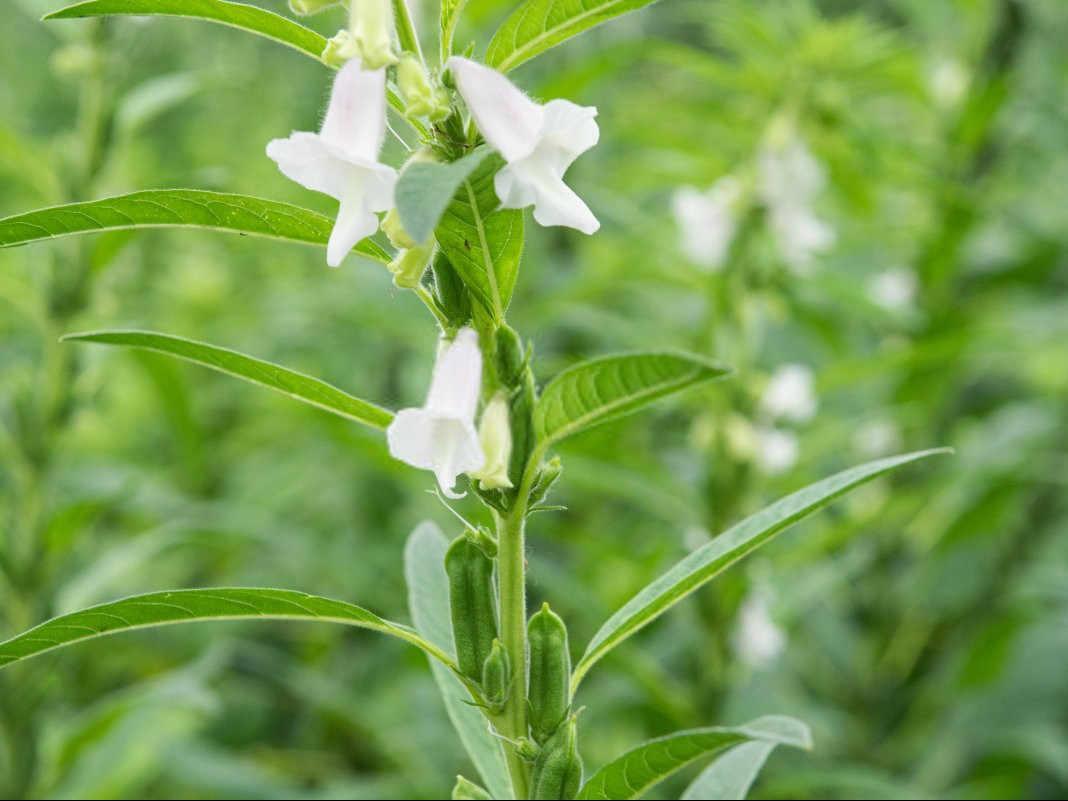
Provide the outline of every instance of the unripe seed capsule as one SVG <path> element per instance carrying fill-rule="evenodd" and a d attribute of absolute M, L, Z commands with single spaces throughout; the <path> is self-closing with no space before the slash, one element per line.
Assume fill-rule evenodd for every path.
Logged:
<path fill-rule="evenodd" d="M 557 731 L 543 746 L 534 764 L 532 776 L 532 798 L 559 801 L 566 799 L 574 799 L 580 787 L 583 776 L 583 765 L 577 749 L 577 728 L 575 718 L 571 717 L 558 727 Z"/>
<path fill-rule="evenodd" d="M 446 554 L 445 563 L 450 589 L 450 607 L 458 666 L 463 674 L 476 681 L 482 680 L 483 666 L 492 649 L 497 633 L 497 627 L 493 581 L 493 561 L 471 540 L 462 536 L 453 542 Z"/>
<path fill-rule="evenodd" d="M 528 624 L 528 641 L 530 658 L 529 673 L 529 715 L 531 734 L 537 742 L 542 743 L 549 739 L 560 726 L 567 714 L 570 706 L 570 677 L 571 667 L 567 629 L 562 619 L 552 611 L 546 602 L 541 610 L 531 617 Z"/>
<path fill-rule="evenodd" d="M 482 687 L 483 697 L 490 710 L 493 714 L 499 714 L 503 709 L 509 694 L 511 678 L 510 665 L 508 655 L 499 640 L 494 640 L 490 654 L 483 665 L 482 674 Z"/>
<path fill-rule="evenodd" d="M 493 798 L 489 793 L 480 786 L 468 780 L 462 776 L 458 775 L 457 780 L 452 791 L 451 798 L 455 801 L 481 801 Z"/>

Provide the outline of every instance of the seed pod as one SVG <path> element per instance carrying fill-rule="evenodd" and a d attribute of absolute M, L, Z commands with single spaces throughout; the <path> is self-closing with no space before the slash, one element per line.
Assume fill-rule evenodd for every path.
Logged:
<path fill-rule="evenodd" d="M 484 788 L 468 780 L 459 774 L 452 791 L 451 798 L 455 801 L 481 801 L 493 798 Z"/>
<path fill-rule="evenodd" d="M 458 666 L 462 673 L 475 681 L 481 681 L 483 665 L 490 654 L 497 632 L 497 628 L 493 579 L 493 561 L 471 540 L 462 536 L 453 542 L 446 554 L 445 565 L 449 579 L 451 616 Z"/>
<path fill-rule="evenodd" d="M 541 610 L 531 617 L 528 624 L 528 644 L 530 657 L 529 672 L 529 715 L 531 734 L 537 742 L 543 743 L 550 738 L 567 715 L 570 704 L 570 676 L 571 668 L 567 629 L 562 619 L 552 611 L 546 602 Z"/>
<path fill-rule="evenodd" d="M 543 746 L 541 751 L 535 761 L 532 776 L 532 798 L 559 801 L 566 799 L 573 799 L 581 786 L 583 775 L 583 765 L 577 749 L 577 725 L 573 716 L 559 726 L 556 732 Z"/>
<path fill-rule="evenodd" d="M 483 665 L 482 674 L 482 687 L 483 697 L 491 713 L 499 714 L 504 707 L 509 694 L 511 679 L 510 662 L 507 654 L 499 640 L 494 640 L 490 654 Z"/>

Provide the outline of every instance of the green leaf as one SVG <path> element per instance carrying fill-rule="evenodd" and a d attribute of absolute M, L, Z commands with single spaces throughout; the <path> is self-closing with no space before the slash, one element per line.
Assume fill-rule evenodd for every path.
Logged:
<path fill-rule="evenodd" d="M 443 65 L 452 53 L 452 48 L 455 29 L 467 0 L 441 0 L 440 11 L 441 47 L 440 60 Z"/>
<path fill-rule="evenodd" d="M 434 522 L 423 522 L 413 531 L 406 544 L 404 559 L 410 613 L 417 631 L 427 640 L 449 655 L 454 653 L 449 607 L 448 580 L 444 568 L 444 559 L 449 542 Z M 449 716 L 467 752 L 494 798 L 512 798 L 511 784 L 500 743 L 489 731 L 486 720 L 478 709 L 470 704 L 470 694 L 452 671 L 432 660 L 431 667 Z"/>
<path fill-rule="evenodd" d="M 435 231 L 436 238 L 447 258 L 479 304 L 480 309 L 496 321 L 502 320 L 514 289 L 523 247 L 523 215 L 521 210 L 499 209 L 499 202 L 494 189 L 494 176 L 503 163 L 498 155 L 484 159 L 471 175 L 462 182 Z"/>
<path fill-rule="evenodd" d="M 651 4 L 654 0 L 525 0 L 506 20 L 492 37 L 486 56 L 487 64 L 505 72 L 587 30 L 606 21 Z"/>
<path fill-rule="evenodd" d="M 932 449 L 874 461 L 839 473 L 783 498 L 737 524 L 688 556 L 644 588 L 606 621 L 594 636 L 574 671 L 572 682 L 575 689 L 593 665 L 615 646 L 662 614 L 679 601 L 709 581 L 725 569 L 770 540 L 786 528 L 811 514 L 852 489 L 901 466 L 938 454 L 949 453 L 949 449 Z"/>
<path fill-rule="evenodd" d="M 222 0 L 87 0 L 45 15 L 45 20 L 82 18 L 111 15 L 157 15 L 186 17 L 216 22 L 263 36 L 305 53 L 319 61 L 327 40 L 316 32 L 292 20 L 256 6 Z"/>
<path fill-rule="evenodd" d="M 552 379 L 544 389 L 535 409 L 535 422 L 539 439 L 547 445 L 585 429 L 623 416 L 668 395 L 727 374 L 729 369 L 694 355 L 669 352 L 640 352 L 607 356 L 579 363 L 565 370 Z"/>
<path fill-rule="evenodd" d="M 745 799 L 752 785 L 767 759 L 779 743 L 764 741 L 754 741 L 734 746 L 712 762 L 688 787 L 682 796 L 682 801 L 716 801 L 730 799 Z"/>
<path fill-rule="evenodd" d="M 111 231 L 159 228 L 200 228 L 326 246 L 334 222 L 324 215 L 286 203 L 253 197 L 196 190 L 178 189 L 144 191 L 100 200 L 68 204 L 29 212 L 0 219 L 0 247 L 10 247 L 64 236 Z M 354 248 L 362 256 L 388 264 L 391 258 L 381 247 L 368 238 Z"/>
<path fill-rule="evenodd" d="M 581 799 L 635 799 L 653 785 L 695 760 L 742 743 L 758 741 L 789 745 L 804 749 L 812 748 L 807 726 L 796 719 L 779 716 L 766 716 L 739 727 L 711 727 L 682 731 L 649 741 L 629 751 L 600 769 L 583 785 L 577 797 Z"/>
<path fill-rule="evenodd" d="M 413 644 L 447 664 L 453 661 L 439 648 L 429 643 L 408 627 L 385 620 L 365 609 L 348 603 L 289 590 L 253 588 L 209 588 L 150 593 L 103 604 L 52 619 L 0 644 L 0 668 L 61 647 L 115 633 L 160 625 L 217 620 L 268 619 L 309 620 L 344 624 L 370 629 L 394 636 Z"/>
<path fill-rule="evenodd" d="M 395 202 L 403 229 L 415 242 L 422 243 L 428 241 L 460 186 L 490 153 L 489 148 L 480 148 L 454 162 L 447 164 L 425 161 L 413 161 L 400 173 L 395 192 Z"/>
<path fill-rule="evenodd" d="M 279 392 L 319 408 L 378 429 L 385 429 L 393 419 L 392 412 L 350 395 L 333 386 L 313 377 L 231 350 L 175 336 L 146 331 L 110 330 L 65 335 L 61 341 L 76 341 L 133 347 L 171 355 Z"/>

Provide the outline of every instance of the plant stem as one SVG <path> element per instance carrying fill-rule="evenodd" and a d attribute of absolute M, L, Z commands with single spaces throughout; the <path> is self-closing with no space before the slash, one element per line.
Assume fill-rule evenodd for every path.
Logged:
<path fill-rule="evenodd" d="M 396 24 L 397 34 L 402 50 L 411 52 L 418 58 L 420 62 L 425 64 L 418 38 L 407 4 L 406 0 L 392 0 Z"/>

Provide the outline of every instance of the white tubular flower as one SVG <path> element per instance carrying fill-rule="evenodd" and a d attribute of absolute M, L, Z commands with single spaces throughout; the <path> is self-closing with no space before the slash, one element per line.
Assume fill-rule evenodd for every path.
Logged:
<path fill-rule="evenodd" d="M 755 455 L 757 466 L 765 473 L 769 475 L 777 475 L 788 471 L 797 463 L 799 456 L 799 444 L 796 436 L 792 432 L 771 428 L 767 428 L 756 431 L 756 451 Z"/>
<path fill-rule="evenodd" d="M 483 412 L 479 427 L 479 436 L 484 458 L 484 465 L 480 470 L 471 473 L 471 477 L 480 480 L 480 487 L 484 490 L 511 488 L 513 485 L 508 475 L 512 451 L 512 438 L 507 397 L 502 391 L 494 396 Z"/>
<path fill-rule="evenodd" d="M 336 76 L 327 112 L 319 134 L 295 131 L 289 138 L 272 140 L 267 147 L 267 155 L 277 163 L 282 173 L 306 188 L 332 196 L 340 202 L 337 219 L 328 244 L 327 263 L 336 268 L 357 243 L 379 229 L 375 213 L 392 208 L 397 171 L 377 161 L 384 137 L 386 121 L 384 70 L 364 71 L 356 59 L 346 63 Z"/>
<path fill-rule="evenodd" d="M 735 233 L 737 223 L 734 206 L 742 192 L 739 180 L 727 175 L 705 192 L 689 187 L 684 187 L 676 191 L 673 200 L 673 211 L 682 236 L 682 250 L 691 261 L 700 266 L 712 270 L 722 266 Z"/>
<path fill-rule="evenodd" d="M 815 198 L 824 187 L 825 179 L 823 168 L 800 139 L 792 138 L 786 146 L 765 148 L 759 158 L 760 193 L 768 209 L 771 227 L 784 259 L 792 267 L 801 271 L 810 265 L 815 255 L 826 250 L 834 243 L 836 236 L 832 227 L 817 217 L 812 208 Z"/>
<path fill-rule="evenodd" d="M 752 667 L 760 667 L 768 664 L 782 653 L 786 645 L 785 635 L 772 619 L 766 597 L 761 593 L 751 593 L 743 603 L 739 611 L 737 625 L 733 640 L 734 651 L 743 662 Z"/>
<path fill-rule="evenodd" d="M 459 474 L 481 470 L 484 463 L 483 451 L 474 422 L 481 388 L 482 360 L 477 333 L 467 326 L 459 331 L 453 340 L 440 345 L 427 398 L 423 407 L 400 410 L 387 430 L 387 439 L 391 456 L 415 467 L 433 471 L 444 494 L 450 498 L 463 497 L 452 490 Z"/>
<path fill-rule="evenodd" d="M 876 275 L 869 284 L 869 297 L 875 303 L 888 311 L 895 312 L 907 311 L 913 304 L 917 293 L 918 281 L 915 273 L 906 267 L 888 269 Z"/>
<path fill-rule="evenodd" d="M 814 416 L 818 407 L 818 403 L 814 388 L 815 380 L 811 369 L 801 364 L 787 364 L 777 369 L 773 374 L 761 398 L 761 408 L 774 419 L 783 419 L 798 423 L 806 422 Z"/>
<path fill-rule="evenodd" d="M 535 103 L 501 73 L 470 60 L 453 56 L 446 64 L 483 137 L 508 163 L 495 175 L 495 188 L 503 208 L 523 208 L 533 204 L 535 221 L 544 226 L 568 226 L 590 235 L 599 229 L 599 223 L 585 203 L 563 181 L 563 175 L 578 156 L 595 145 L 600 137 L 595 108 L 580 106 L 563 99 L 552 100 L 543 106 Z"/>

